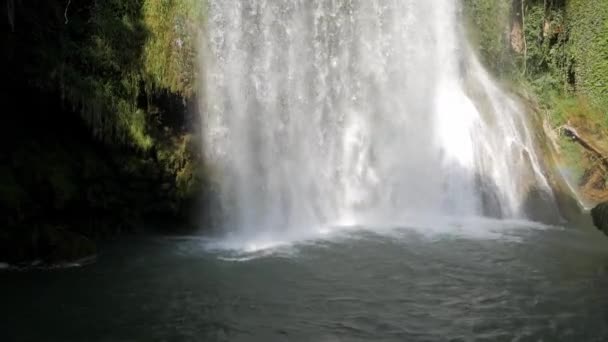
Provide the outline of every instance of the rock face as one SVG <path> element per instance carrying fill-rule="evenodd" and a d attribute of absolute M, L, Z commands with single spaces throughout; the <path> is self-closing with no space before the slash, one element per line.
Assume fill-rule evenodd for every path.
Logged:
<path fill-rule="evenodd" d="M 92 257 L 96 254 L 96 246 L 94 242 L 82 235 L 59 228 L 48 228 L 43 237 L 42 244 L 44 248 L 47 248 L 47 262 L 57 264 L 73 262 Z"/>
<path fill-rule="evenodd" d="M 591 214 L 593 222 L 596 227 L 607 235 L 608 235 L 608 201 L 598 205 L 591 210 Z"/>
<path fill-rule="evenodd" d="M 11 264 L 27 266 L 27 265 L 38 264 L 45 266 L 53 266 L 77 262 L 86 259 L 92 258 L 97 254 L 95 242 L 79 234 L 66 230 L 65 228 L 53 226 L 43 226 L 12 233 L 0 235 L 0 262 L 7 262 Z"/>

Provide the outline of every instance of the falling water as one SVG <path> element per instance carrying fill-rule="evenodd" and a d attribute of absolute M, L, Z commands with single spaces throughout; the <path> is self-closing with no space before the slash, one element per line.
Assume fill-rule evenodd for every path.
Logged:
<path fill-rule="evenodd" d="M 203 123 L 205 153 L 220 177 L 223 207 L 229 215 L 228 225 L 243 233 L 252 234 L 282 231 L 303 231 L 311 228 L 379 222 L 402 223 L 415 215 L 496 216 L 506 218 L 525 218 L 527 197 L 532 190 L 541 191 L 551 201 L 551 190 L 542 170 L 522 107 L 493 82 L 469 48 L 459 25 L 459 2 L 452 0 L 209 0 L 207 37 L 201 50 L 205 77 Z"/>

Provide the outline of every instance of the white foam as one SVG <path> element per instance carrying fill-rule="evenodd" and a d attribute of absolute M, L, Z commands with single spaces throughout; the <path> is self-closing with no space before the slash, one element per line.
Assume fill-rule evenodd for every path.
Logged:
<path fill-rule="evenodd" d="M 522 232 L 538 230 L 556 229 L 560 228 L 526 220 L 502 220 L 480 217 L 431 217 L 417 216 L 401 223 L 393 222 L 384 222 L 380 224 L 371 224 L 352 226 L 329 226 L 322 229 L 310 230 L 310 234 L 297 236 L 292 234 L 274 234 L 272 238 L 255 236 L 250 239 L 246 239 L 242 236 L 216 240 L 205 240 L 204 246 L 207 250 L 217 254 L 219 259 L 228 262 L 244 262 L 269 257 L 295 257 L 299 248 L 303 246 L 313 245 L 318 246 L 328 243 L 370 237 L 365 233 L 371 233 L 375 236 L 387 237 L 397 241 L 402 240 L 406 241 L 414 235 L 430 241 L 436 241 L 454 239 L 463 239 L 485 241 L 492 240 L 510 243 L 522 243 Z"/>
<path fill-rule="evenodd" d="M 511 219 L 524 218 L 528 191 L 533 188 L 545 191 L 552 202 L 552 190 L 543 174 L 523 107 L 496 85 L 468 45 L 458 19 L 458 0 L 349 1 L 302 0 L 209 0 L 208 37 L 200 48 L 203 83 L 201 109 L 204 153 L 210 164 L 217 168 L 223 209 L 230 215 L 225 228 L 235 235 L 225 240 L 239 249 L 253 251 L 268 249 L 291 242 L 331 236 L 333 227 L 386 221 L 408 226 L 411 216 L 421 214 L 471 216 L 484 215 L 488 201 L 492 201 L 492 209 Z M 428 230 L 450 228 L 465 234 L 459 227 L 432 223 Z"/>

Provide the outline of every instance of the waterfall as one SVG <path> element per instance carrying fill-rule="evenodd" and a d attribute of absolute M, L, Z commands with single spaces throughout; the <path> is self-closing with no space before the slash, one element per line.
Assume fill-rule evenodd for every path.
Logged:
<path fill-rule="evenodd" d="M 403 223 L 413 215 L 492 216 L 503 218 L 526 218 L 526 203 L 531 191 L 541 192 L 548 203 L 553 202 L 551 189 L 545 176 L 521 105 L 498 87 L 481 65 L 468 45 L 461 28 L 459 1 L 450 0 L 209 0 L 206 38 L 201 47 L 201 66 L 204 76 L 202 120 L 205 156 L 215 168 L 221 185 L 222 206 L 228 214 L 227 226 L 233 231 L 251 234 L 306 230 L 311 228 L 379 222 Z"/>

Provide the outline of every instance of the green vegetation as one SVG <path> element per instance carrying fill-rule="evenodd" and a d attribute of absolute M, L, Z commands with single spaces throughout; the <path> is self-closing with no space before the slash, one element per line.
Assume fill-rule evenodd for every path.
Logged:
<path fill-rule="evenodd" d="M 120 0 L 70 2 L 51 0 L 42 4 L 16 2 L 14 25 L 8 36 L 9 63 L 23 69 L 23 76 L 37 88 L 49 92 L 59 92 L 61 97 L 78 111 L 97 137 L 107 142 L 128 144 L 144 150 L 151 148 L 155 138 L 149 112 L 157 109 L 159 96 L 170 94 L 188 99 L 194 94 L 197 69 L 195 65 L 195 47 L 199 26 L 203 12 L 201 1 L 189 0 L 130 1 Z"/>
<path fill-rule="evenodd" d="M 72 232 L 95 238 L 132 230 L 144 221 L 188 222 L 191 218 L 189 209 L 200 201 L 206 179 L 200 154 L 195 96 L 197 73 L 196 45 L 204 15 L 204 0 L 86 0 L 80 1 L 50 0 L 38 2 L 9 0 L 0 10 L 0 15 L 4 28 L 1 43 L 3 50 L 3 106 L 0 164 L 0 214 L 8 219 L 0 225 L 0 259 L 9 257 L 7 246 L 22 235 L 23 247 L 30 252 L 9 253 L 25 259 L 39 257 L 50 248 L 48 244 Z"/>
<path fill-rule="evenodd" d="M 148 0 L 143 3 L 143 14 L 147 29 L 153 33 L 153 38 L 147 41 L 144 51 L 144 63 L 146 79 L 146 84 L 150 85 L 156 89 L 167 89 L 172 92 L 188 97 L 192 96 L 196 88 L 196 47 L 199 31 L 204 19 L 203 1 L 195 0 L 153 1 Z"/>
<path fill-rule="evenodd" d="M 513 0 L 509 1 L 479 0 L 465 0 L 464 5 L 472 40 L 477 44 L 480 57 L 495 75 L 510 82 L 514 91 L 538 104 L 537 112 L 548 115 L 551 124 L 556 130 L 566 124 L 574 129 L 597 147 L 608 152 L 608 98 L 608 1 L 566 0 Z M 597 156 L 592 156 L 589 151 L 563 134 L 560 141 L 563 162 L 575 171 L 583 188 L 592 173 L 602 173 L 605 180 L 608 170 L 598 167 Z M 595 189 L 608 193 L 604 188 L 598 189 L 595 184 Z"/>
<path fill-rule="evenodd" d="M 598 1 L 570 0 L 567 7 L 571 45 L 570 52 L 574 61 L 573 71 L 576 76 L 575 84 L 576 90 L 587 96 L 594 104 L 603 108 L 608 108 L 608 1 Z"/>
<path fill-rule="evenodd" d="M 509 26 L 510 11 L 511 7 L 509 3 L 505 1 L 485 0 L 465 0 L 464 4 L 469 27 L 476 28 L 469 30 L 472 36 L 472 41 L 476 43 L 476 46 L 485 64 L 495 72 L 501 74 L 512 70 L 514 66 L 513 61 L 513 57 L 510 50 L 506 48 L 509 44 L 508 34 L 506 30 Z"/>

